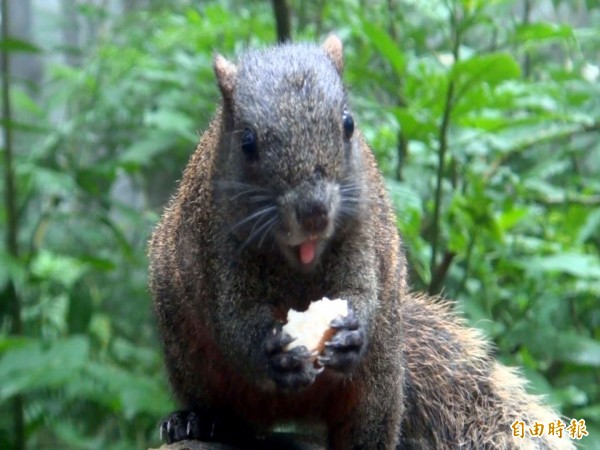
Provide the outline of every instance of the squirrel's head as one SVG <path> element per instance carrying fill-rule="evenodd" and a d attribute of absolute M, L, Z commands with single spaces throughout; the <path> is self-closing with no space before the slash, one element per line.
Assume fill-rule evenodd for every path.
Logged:
<path fill-rule="evenodd" d="M 243 247 L 263 251 L 280 251 L 292 266 L 307 271 L 315 267 L 333 239 L 342 235 L 363 212 L 362 201 L 365 180 L 359 141 L 341 77 L 343 68 L 342 43 L 336 36 L 330 36 L 321 47 L 304 44 L 282 45 L 263 51 L 254 51 L 244 54 L 237 66 L 218 54 L 214 59 L 214 68 L 223 99 L 221 138 L 215 176 L 219 202 L 224 209 L 231 227 Z"/>

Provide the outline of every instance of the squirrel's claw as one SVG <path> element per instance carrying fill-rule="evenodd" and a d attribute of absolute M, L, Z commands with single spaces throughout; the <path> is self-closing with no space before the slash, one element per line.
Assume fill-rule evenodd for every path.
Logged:
<path fill-rule="evenodd" d="M 286 350 L 286 347 L 296 339 L 284 332 L 279 328 L 274 336 L 270 332 L 265 340 L 264 346 L 267 357 L 269 375 L 277 385 L 277 386 L 286 390 L 294 390 L 301 389 L 310 385 L 314 380 L 318 372 L 313 363 L 314 355 L 304 346 L 299 346 Z"/>
<path fill-rule="evenodd" d="M 353 310 L 349 308 L 348 314 L 345 316 L 340 316 L 333 319 L 330 323 L 330 327 L 338 329 L 343 329 L 356 330 L 360 327 L 360 323 Z"/>
<path fill-rule="evenodd" d="M 281 352 L 291 343 L 297 339 L 282 331 L 281 327 L 278 328 L 273 328 L 272 332 L 268 334 L 267 338 L 265 339 L 264 348 L 268 355 L 272 355 L 276 353 Z"/>
<path fill-rule="evenodd" d="M 344 317 L 339 317 L 332 320 L 330 326 L 338 330 L 331 340 L 325 343 L 324 349 L 317 361 L 323 366 L 343 373 L 351 373 L 362 359 L 366 345 L 366 337 L 364 329 L 360 323 L 354 312 L 350 309 L 348 315 Z"/>

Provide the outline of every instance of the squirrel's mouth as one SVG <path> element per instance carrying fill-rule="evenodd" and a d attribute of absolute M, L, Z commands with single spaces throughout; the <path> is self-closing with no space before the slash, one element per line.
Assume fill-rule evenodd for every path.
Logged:
<path fill-rule="evenodd" d="M 299 243 L 281 243 L 280 248 L 288 261 L 294 266 L 303 271 L 309 271 L 318 265 L 319 260 L 325 249 L 327 241 L 327 237 L 315 236 L 314 235 L 308 237 Z"/>
<path fill-rule="evenodd" d="M 312 238 L 314 239 L 309 239 L 296 246 L 298 258 L 301 264 L 305 266 L 309 266 L 313 264 L 317 258 L 317 253 L 319 241 L 320 240 Z"/>

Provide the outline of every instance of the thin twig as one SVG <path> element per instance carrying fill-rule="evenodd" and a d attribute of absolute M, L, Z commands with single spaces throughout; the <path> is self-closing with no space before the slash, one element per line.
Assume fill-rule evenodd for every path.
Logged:
<path fill-rule="evenodd" d="M 438 151 L 438 162 L 436 184 L 432 230 L 432 241 L 430 267 L 431 274 L 431 278 L 428 290 L 430 294 L 435 294 L 441 285 L 441 280 L 436 280 L 437 272 L 437 256 L 439 249 L 439 226 L 441 210 L 442 196 L 442 189 L 445 167 L 445 159 L 448 146 L 448 134 L 453 105 L 454 105 L 455 81 L 449 78 L 446 94 L 443 114 L 438 137 L 439 144 Z M 457 19 L 455 11 L 451 11 L 451 30 L 453 38 L 453 49 L 454 63 L 458 62 L 459 57 L 460 39 L 460 29 L 457 23 Z"/>
<path fill-rule="evenodd" d="M 446 251 L 443 256 L 441 263 L 437 265 L 435 273 L 432 278 L 429 288 L 430 293 L 436 293 L 440 292 L 443 282 L 446 276 L 451 264 L 453 260 L 456 256 L 456 253 L 450 251 Z"/>
<path fill-rule="evenodd" d="M 531 69 L 531 59 L 529 51 L 525 50 L 523 65 L 523 75 L 524 79 L 528 79 L 530 77 Z M 525 26 L 529 25 L 530 21 L 531 5 L 531 0 L 525 0 L 523 6 L 523 10 L 522 25 Z"/>
<path fill-rule="evenodd" d="M 408 138 L 401 127 L 397 136 L 398 140 L 397 149 L 397 163 L 395 176 L 397 181 L 403 181 L 403 169 L 405 161 L 408 155 Z M 387 0 L 388 16 L 388 32 L 393 41 L 397 43 L 400 41 L 397 25 L 397 6 L 394 0 Z M 404 81 L 401 75 L 395 72 L 394 71 L 395 78 L 394 82 L 398 93 L 398 107 L 406 109 L 408 105 L 407 101 L 403 94 L 404 90 Z"/>

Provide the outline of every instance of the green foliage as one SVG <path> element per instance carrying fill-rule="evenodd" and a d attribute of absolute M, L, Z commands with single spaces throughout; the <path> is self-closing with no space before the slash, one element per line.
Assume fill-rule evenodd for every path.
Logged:
<path fill-rule="evenodd" d="M 523 367 L 534 391 L 548 395 L 566 417 L 585 418 L 589 434 L 581 448 L 600 448 L 600 144 L 600 92 L 595 57 L 600 44 L 600 3 L 578 2 L 588 13 L 581 24 L 545 20 L 539 13 L 524 17 L 513 1 L 427 1 L 370 2 L 291 2 L 298 38 L 317 40 L 333 29 L 345 40 L 346 78 L 351 90 L 355 118 L 376 153 L 398 212 L 398 223 L 409 255 L 414 289 L 427 289 L 438 283 L 476 325 L 493 338 L 502 362 Z M 0 449 L 14 445 L 10 398 L 19 393 L 25 400 L 26 431 L 29 448 L 143 449 L 156 444 L 156 422 L 173 407 L 164 375 L 147 292 L 145 247 L 149 233 L 219 99 L 210 64 L 214 50 L 232 56 L 239 48 L 274 42 L 275 32 L 269 2 L 150 2 L 153 6 L 116 17 L 101 8 L 82 6 L 78 15 L 104 32 L 80 50 L 80 65 L 51 62 L 43 85 L 34 90 L 11 79 L 12 120 L 1 123 L 15 134 L 14 173 L 17 191 L 19 256 L 0 247 Z M 0 50 L 48 56 L 64 50 L 12 39 L 1 43 Z M 22 333 L 11 335 L 11 284 L 21 303 Z M 0 209 L 0 233 L 6 234 L 8 213 Z M 555 1 L 545 6 L 569 10 L 570 2 Z M 438 243 L 431 268 L 434 233 Z"/>

